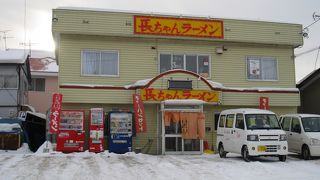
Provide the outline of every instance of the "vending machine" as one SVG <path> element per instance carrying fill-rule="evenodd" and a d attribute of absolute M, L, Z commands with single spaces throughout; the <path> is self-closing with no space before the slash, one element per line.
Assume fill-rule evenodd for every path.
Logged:
<path fill-rule="evenodd" d="M 132 137 L 134 133 L 133 126 L 134 122 L 133 121 L 133 113 L 129 112 L 119 112 L 113 111 L 115 112 L 109 112 L 108 115 L 108 144 L 109 152 L 112 152 L 121 154 L 132 151 Z"/>
<path fill-rule="evenodd" d="M 84 111 L 74 110 L 62 110 L 61 113 L 60 119 L 60 123 L 57 138 L 57 145 L 56 149 L 57 151 L 68 152 L 80 152 L 84 150 L 84 121 L 85 115 Z"/>
<path fill-rule="evenodd" d="M 90 128 L 89 147 L 89 151 L 94 152 L 100 152 L 104 151 L 104 113 L 103 108 L 91 108 L 90 113 Z"/>

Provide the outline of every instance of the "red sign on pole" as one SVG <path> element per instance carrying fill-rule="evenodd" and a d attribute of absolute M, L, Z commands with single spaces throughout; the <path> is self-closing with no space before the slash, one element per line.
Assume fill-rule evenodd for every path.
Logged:
<path fill-rule="evenodd" d="M 145 112 L 142 100 L 141 101 L 140 95 L 136 94 L 133 94 L 133 101 L 135 116 L 135 121 L 136 133 L 146 132 L 146 123 Z"/>
<path fill-rule="evenodd" d="M 269 108 L 269 101 L 268 97 L 260 97 L 260 109 L 268 110 Z"/>
<path fill-rule="evenodd" d="M 60 120 L 61 109 L 62 103 L 62 94 L 56 93 L 54 95 L 53 93 L 52 106 L 50 118 L 50 123 L 49 132 L 52 134 L 56 134 L 58 131 Z"/>

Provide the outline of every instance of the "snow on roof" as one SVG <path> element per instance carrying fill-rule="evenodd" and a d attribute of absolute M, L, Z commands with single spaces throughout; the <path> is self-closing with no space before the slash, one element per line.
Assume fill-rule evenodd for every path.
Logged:
<path fill-rule="evenodd" d="M 226 87 L 222 86 L 224 85 L 218 82 L 216 82 L 209 80 L 207 80 L 212 87 L 217 88 L 221 88 L 222 89 Z"/>
<path fill-rule="evenodd" d="M 31 72 L 55 72 L 55 73 L 59 71 L 59 68 L 56 62 L 57 61 L 53 59 L 48 57 L 42 58 L 32 58 L 34 57 L 30 58 L 30 68 Z"/>
<path fill-rule="evenodd" d="M 17 123 L 10 124 L 6 123 L 0 123 L 0 132 L 11 132 L 15 130 L 13 129 L 21 129 L 21 126 Z"/>
<path fill-rule="evenodd" d="M 297 88 L 286 88 L 270 87 L 256 87 L 246 88 L 230 87 L 224 87 L 221 89 L 228 90 L 245 91 L 256 91 L 260 92 L 269 91 L 282 91 L 295 92 L 299 92 L 299 89 Z"/>
<path fill-rule="evenodd" d="M 38 113 L 29 111 L 27 111 L 27 114 L 31 114 L 38 117 L 43 118 L 41 119 L 46 119 L 46 115 L 42 113 Z"/>
<path fill-rule="evenodd" d="M 175 99 L 173 100 L 166 100 L 165 99 L 164 104 L 171 105 L 201 105 L 207 102 L 201 100 L 195 99 Z"/>
<path fill-rule="evenodd" d="M 199 15 L 193 14 L 182 14 L 165 12 L 148 11 L 150 12 L 144 11 L 128 10 L 110 9 L 98 8 L 82 7 L 62 6 L 61 7 L 57 7 L 57 9 L 66 10 L 73 10 L 86 11 L 105 12 L 120 13 L 139 14 L 146 15 L 150 15 L 155 16 L 153 15 L 164 16 L 172 16 L 190 18 L 197 18 L 216 19 L 223 19 L 228 20 L 226 19 L 233 20 L 234 20 L 234 18 L 226 17 L 218 17 L 208 16 L 197 14 Z M 265 22 L 272 23 L 291 24 L 296 24 L 298 23 L 290 22 L 280 22 L 282 21 L 277 22 L 265 19 L 265 20 L 259 18 L 255 19 L 249 19 L 239 18 L 239 16 L 236 20 L 246 21 L 250 21 Z"/>
<path fill-rule="evenodd" d="M 292 116 L 305 118 L 306 117 L 320 117 L 320 115 L 318 114 L 286 114 L 282 116 Z"/>
<path fill-rule="evenodd" d="M 114 87 L 114 85 L 106 85 L 92 84 L 82 84 L 68 83 L 62 83 L 61 86 L 72 86 L 87 87 L 93 88 L 98 87 Z"/>
<path fill-rule="evenodd" d="M 10 50 L 6 51 L 0 51 L 0 63 L 11 63 L 22 64 L 26 61 L 28 53 L 23 50 Z"/>
<path fill-rule="evenodd" d="M 126 89 L 137 87 L 144 86 L 148 84 L 152 79 L 153 78 L 148 78 L 150 79 L 145 79 L 136 81 L 134 84 L 132 84 L 124 86 Z"/>
<path fill-rule="evenodd" d="M 230 109 L 222 111 L 221 114 L 235 113 L 239 112 L 247 114 L 275 114 L 274 112 L 267 110 L 258 109 L 250 108 L 241 108 L 237 109 Z"/>

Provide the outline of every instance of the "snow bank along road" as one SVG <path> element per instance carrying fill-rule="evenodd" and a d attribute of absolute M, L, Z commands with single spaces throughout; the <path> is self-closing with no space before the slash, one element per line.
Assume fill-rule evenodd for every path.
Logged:
<path fill-rule="evenodd" d="M 277 158 L 270 157 L 257 158 L 248 163 L 243 161 L 239 155 L 228 155 L 227 159 L 222 159 L 217 155 L 192 155 L 188 156 L 182 155 L 173 156 L 169 155 L 163 156 L 154 156 L 150 155 L 129 153 L 121 155 L 106 152 L 97 154 L 87 152 L 79 153 L 65 154 L 53 152 L 53 153 L 18 154 L 0 153 L 0 180 L 22 179 L 20 180 L 31 179 L 51 180 L 80 179 L 97 179 L 120 180 L 124 179 L 133 180 L 147 179 L 157 180 L 155 179 L 164 180 L 178 179 L 189 180 L 213 179 L 226 180 L 246 180 L 250 179 L 255 180 L 279 179 L 284 180 L 288 179 L 293 180 L 320 180 L 320 158 L 308 161 L 301 160 L 297 157 L 293 155 L 289 156 L 286 162 L 279 162 Z"/>

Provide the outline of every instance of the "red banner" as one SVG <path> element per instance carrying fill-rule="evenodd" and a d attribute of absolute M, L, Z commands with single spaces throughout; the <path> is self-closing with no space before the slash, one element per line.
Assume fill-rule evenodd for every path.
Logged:
<path fill-rule="evenodd" d="M 269 101 L 268 97 L 260 97 L 260 109 L 268 110 L 269 108 Z"/>
<path fill-rule="evenodd" d="M 59 128 L 60 118 L 62 102 L 62 94 L 56 93 L 54 95 L 53 93 L 52 106 L 50 118 L 50 123 L 49 132 L 52 134 L 56 134 L 58 132 Z"/>
<path fill-rule="evenodd" d="M 133 94 L 133 101 L 135 116 L 135 121 L 136 133 L 146 132 L 146 123 L 145 112 L 142 100 L 141 99 L 140 95 L 136 94 Z"/>

